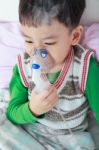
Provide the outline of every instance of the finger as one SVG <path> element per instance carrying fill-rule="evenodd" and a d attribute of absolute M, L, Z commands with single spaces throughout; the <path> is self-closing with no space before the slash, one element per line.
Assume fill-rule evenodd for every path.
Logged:
<path fill-rule="evenodd" d="M 48 89 L 43 91 L 40 95 L 43 99 L 45 99 L 50 96 L 53 92 L 54 91 L 54 87 L 52 86 L 51 85 Z"/>
<path fill-rule="evenodd" d="M 48 93 L 48 97 L 49 96 L 54 92 L 55 92 L 55 87 L 53 86 L 52 85 L 48 91 L 47 89 Z"/>
<path fill-rule="evenodd" d="M 58 102 L 58 96 L 54 91 L 50 96 L 45 99 L 46 103 L 48 103 L 48 105 L 51 104 L 56 103 L 57 100 Z"/>

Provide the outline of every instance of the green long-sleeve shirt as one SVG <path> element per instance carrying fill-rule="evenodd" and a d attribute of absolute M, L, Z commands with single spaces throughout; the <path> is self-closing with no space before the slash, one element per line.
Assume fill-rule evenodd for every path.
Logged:
<path fill-rule="evenodd" d="M 32 123 L 36 122 L 39 119 L 33 115 L 29 109 L 28 104 L 28 89 L 23 85 L 19 74 L 18 67 L 17 65 L 16 65 L 13 70 L 13 75 L 10 84 L 9 88 L 10 92 L 11 99 L 10 100 L 9 105 L 6 112 L 8 119 L 15 123 L 19 124 Z M 97 64 L 96 60 L 92 57 L 90 60 L 89 68 L 88 73 L 87 79 L 85 92 L 84 94 L 88 100 L 91 107 L 96 116 L 96 119 L 99 123 L 99 64 Z M 55 73 L 57 74 L 48 74 L 48 77 L 51 83 L 55 82 L 59 74 L 59 72 Z M 43 116 L 38 116 L 41 117 Z"/>

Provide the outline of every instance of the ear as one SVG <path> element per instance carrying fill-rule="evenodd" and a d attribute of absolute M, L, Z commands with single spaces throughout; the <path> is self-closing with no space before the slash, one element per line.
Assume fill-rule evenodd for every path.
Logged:
<path fill-rule="evenodd" d="M 80 41 L 83 31 L 83 26 L 80 25 L 78 26 L 77 27 L 73 29 L 72 34 L 72 45 L 77 45 Z"/>

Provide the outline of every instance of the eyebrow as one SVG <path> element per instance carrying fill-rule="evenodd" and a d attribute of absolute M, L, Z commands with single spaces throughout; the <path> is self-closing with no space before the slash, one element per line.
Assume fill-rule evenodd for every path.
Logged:
<path fill-rule="evenodd" d="M 58 38 L 58 35 L 50 35 L 50 36 L 42 38 L 42 40 L 54 39 Z M 27 35 L 23 32 L 21 32 L 23 36 L 27 38 L 31 39 L 33 38 Z"/>
<path fill-rule="evenodd" d="M 54 39 L 58 38 L 58 35 L 53 35 L 46 37 L 42 38 L 43 40 L 50 39 Z"/>

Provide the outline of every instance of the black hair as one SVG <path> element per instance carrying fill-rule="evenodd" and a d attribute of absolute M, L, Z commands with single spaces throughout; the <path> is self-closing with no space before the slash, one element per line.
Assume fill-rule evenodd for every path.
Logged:
<path fill-rule="evenodd" d="M 31 26 L 38 26 L 44 24 L 42 23 L 51 24 L 53 20 L 54 19 L 55 19 L 61 23 L 63 23 L 65 26 L 73 28 L 77 26 L 79 24 L 80 20 L 81 17 L 85 8 L 85 0 L 20 0 L 19 7 L 19 20 L 21 24 Z"/>

